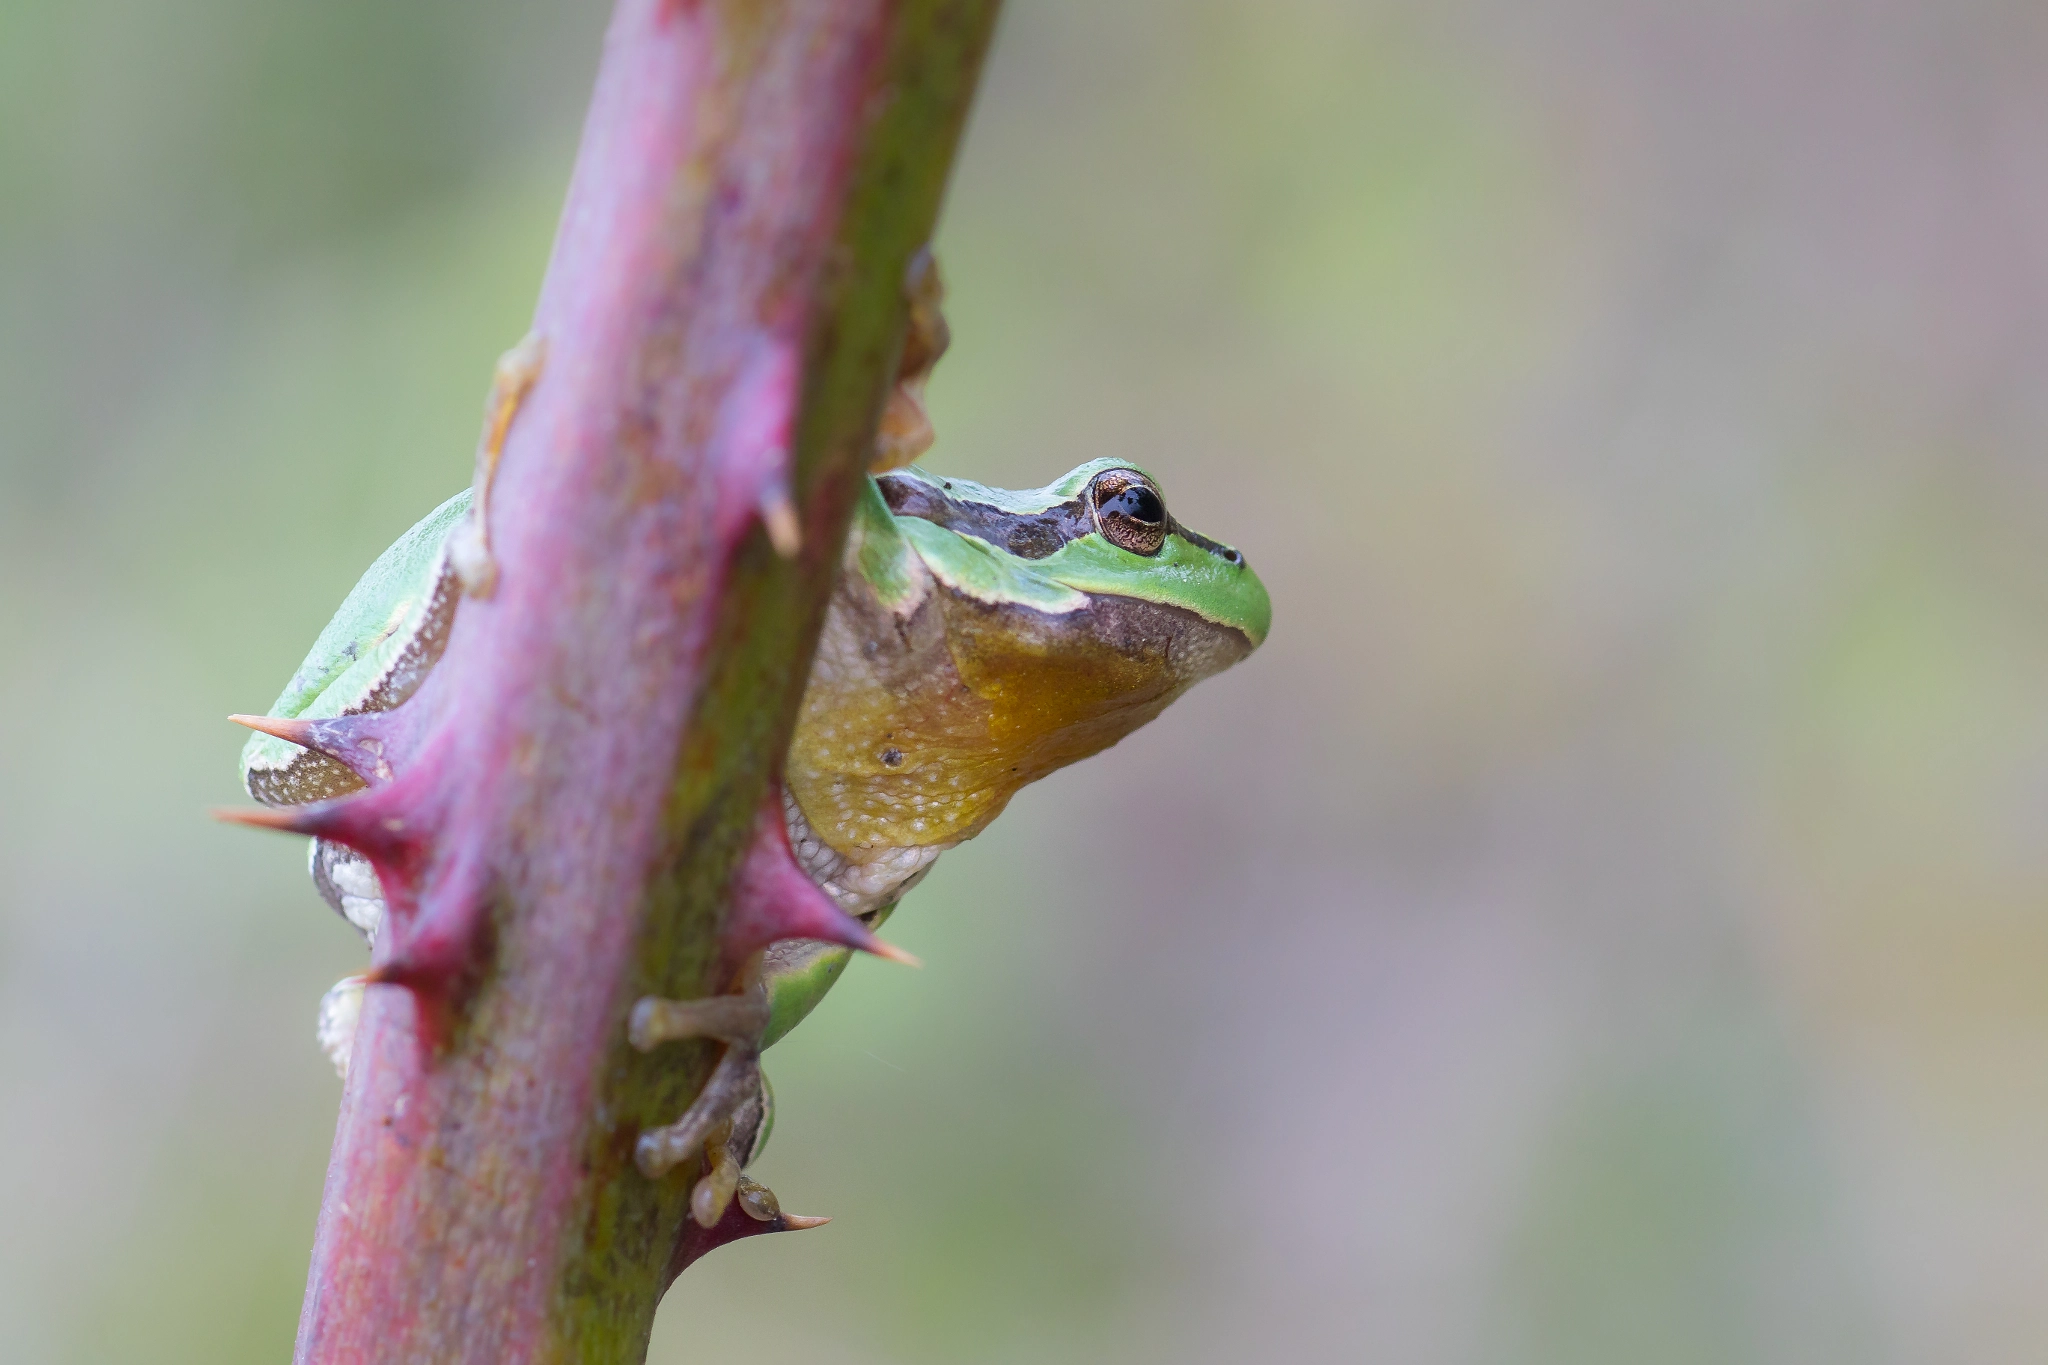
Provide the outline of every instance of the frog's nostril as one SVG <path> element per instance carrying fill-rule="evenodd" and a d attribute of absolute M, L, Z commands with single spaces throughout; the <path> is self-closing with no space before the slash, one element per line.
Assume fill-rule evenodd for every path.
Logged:
<path fill-rule="evenodd" d="M 1221 553 L 1223 558 L 1232 565 L 1240 565 L 1244 562 L 1242 554 L 1233 548 L 1225 547 Z"/>

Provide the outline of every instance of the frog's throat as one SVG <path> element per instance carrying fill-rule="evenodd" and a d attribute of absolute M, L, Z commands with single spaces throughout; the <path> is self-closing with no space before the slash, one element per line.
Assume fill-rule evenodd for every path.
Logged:
<path fill-rule="evenodd" d="M 792 849 L 800 868 L 845 911 L 859 918 L 890 905 L 922 879 L 939 856 L 954 844 L 864 849 L 859 860 L 838 852 L 816 833 L 788 786 L 783 787 L 784 817 Z"/>

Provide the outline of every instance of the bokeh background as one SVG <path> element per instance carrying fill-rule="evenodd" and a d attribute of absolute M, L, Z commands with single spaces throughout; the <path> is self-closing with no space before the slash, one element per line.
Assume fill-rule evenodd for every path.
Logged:
<path fill-rule="evenodd" d="M 859 963 L 817 1017 L 771 1055 L 782 1120 L 762 1170 L 792 1208 L 838 1215 L 829 1230 L 728 1249 L 688 1274 L 662 1310 L 655 1361 L 1677 1363 L 2037 1361 L 2048 1357 L 2048 14 L 2018 0 L 1119 0 L 1011 0 L 940 234 L 957 345 L 934 381 L 939 469 L 1029 485 L 1104 453 L 1152 466 L 1181 518 L 1243 547 L 1274 593 L 1277 626 L 1263 651 L 1115 750 L 1026 793 L 988 836 L 948 857 L 890 927 L 927 970 Z M 361 567 L 418 514 L 464 482 L 492 359 L 522 333 L 548 246 L 605 17 L 597 0 L 0 0 L 0 1358 L 40 1362 L 284 1360 L 295 1322 L 338 1086 L 312 1044 L 313 1002 L 361 951 L 312 893 L 293 843 L 209 824 L 203 807 L 236 799 L 234 710 L 262 709 Z"/>

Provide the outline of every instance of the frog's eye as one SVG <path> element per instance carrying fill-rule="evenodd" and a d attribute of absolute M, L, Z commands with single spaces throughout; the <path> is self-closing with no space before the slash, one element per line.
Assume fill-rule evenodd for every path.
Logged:
<path fill-rule="evenodd" d="M 1127 551 L 1147 557 L 1159 553 L 1167 532 L 1167 515 L 1163 500 L 1155 488 L 1141 477 L 1129 471 L 1108 471 L 1098 477 L 1092 486 L 1090 499 L 1097 527 L 1110 542 Z"/>

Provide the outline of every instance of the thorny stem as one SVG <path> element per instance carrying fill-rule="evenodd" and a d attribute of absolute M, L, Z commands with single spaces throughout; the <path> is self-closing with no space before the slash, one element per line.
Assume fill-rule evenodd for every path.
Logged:
<path fill-rule="evenodd" d="M 628 1044 L 627 1012 L 638 997 L 710 994 L 723 895 L 787 740 L 852 503 L 904 331 L 904 271 L 928 237 L 997 8 L 987 0 L 620 0 L 609 34 L 560 231 L 535 315 L 546 367 L 512 425 L 488 505 L 495 584 L 459 606 L 445 656 L 404 711 L 418 743 L 374 807 L 395 851 L 380 869 L 417 942 L 456 944 L 460 971 L 398 970 L 368 992 L 327 1179 L 296 1352 L 298 1361 L 640 1361 L 667 1278 L 707 1245 L 686 1221 L 687 1173 L 650 1182 L 633 1165 L 636 1135 L 681 1113 L 711 1067 L 715 1044 L 672 1045 L 645 1056 Z M 726 416 L 778 353 L 798 359 L 791 440 L 800 552 L 786 560 L 772 550 L 754 509 L 777 506 L 777 455 L 733 438 Z"/>

